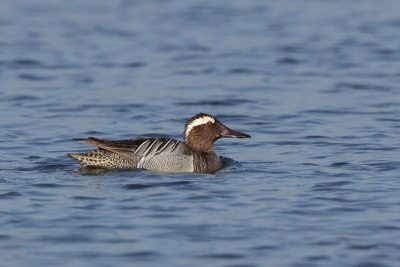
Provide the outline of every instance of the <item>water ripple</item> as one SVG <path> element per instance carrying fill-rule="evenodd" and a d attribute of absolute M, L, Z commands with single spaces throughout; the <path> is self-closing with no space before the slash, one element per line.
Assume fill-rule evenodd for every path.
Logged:
<path fill-rule="evenodd" d="M 177 105 L 186 106 L 234 106 L 243 104 L 248 103 L 252 103 L 253 101 L 242 99 L 226 99 L 222 100 L 213 100 L 205 101 L 205 100 L 189 102 L 178 102 Z"/>
<path fill-rule="evenodd" d="M 22 195 L 18 192 L 9 192 L 5 193 L 1 193 L 0 195 L 0 199 L 10 199 L 21 196 Z"/>
<path fill-rule="evenodd" d="M 141 184 L 129 184 L 125 186 L 126 189 L 131 190 L 145 189 L 149 188 L 160 187 L 167 187 L 186 186 L 192 184 L 192 182 L 188 181 L 179 181 L 175 182 L 163 182 L 159 183 Z"/>
<path fill-rule="evenodd" d="M 327 192 L 331 191 L 342 190 L 342 186 L 343 187 L 347 185 L 353 184 L 353 182 L 347 181 L 336 181 L 332 182 L 327 182 L 319 183 L 313 186 L 313 190 L 316 191 L 327 191 Z"/>

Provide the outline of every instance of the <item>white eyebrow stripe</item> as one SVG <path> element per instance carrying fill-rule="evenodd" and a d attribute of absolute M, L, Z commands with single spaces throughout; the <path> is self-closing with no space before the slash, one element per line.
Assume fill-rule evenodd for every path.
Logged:
<path fill-rule="evenodd" d="M 204 117 L 200 117 L 190 122 L 187 126 L 185 132 L 185 136 L 188 136 L 188 134 L 193 128 L 194 127 L 205 124 L 210 123 L 208 122 L 215 123 L 215 119 L 211 117 L 207 116 L 202 116 Z"/>

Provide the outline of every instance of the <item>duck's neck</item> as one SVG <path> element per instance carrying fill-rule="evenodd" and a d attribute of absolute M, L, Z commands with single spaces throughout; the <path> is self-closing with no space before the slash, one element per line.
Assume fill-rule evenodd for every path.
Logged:
<path fill-rule="evenodd" d="M 191 135 L 185 138 L 185 143 L 192 148 L 192 149 L 201 153 L 214 154 L 215 154 L 214 150 L 213 145 L 214 140 L 213 140 L 198 136 L 199 135 Z"/>

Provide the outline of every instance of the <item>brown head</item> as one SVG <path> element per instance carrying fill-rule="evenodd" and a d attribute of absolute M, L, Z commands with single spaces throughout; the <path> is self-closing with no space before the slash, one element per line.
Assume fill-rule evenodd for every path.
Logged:
<path fill-rule="evenodd" d="M 186 145 L 187 144 L 195 150 L 200 152 L 207 153 L 213 152 L 213 143 L 220 138 L 224 137 L 237 138 L 250 138 L 250 135 L 239 132 L 231 129 L 224 125 L 218 120 L 214 117 L 208 114 L 200 113 L 193 117 L 188 120 L 185 126 L 184 136 Z"/>

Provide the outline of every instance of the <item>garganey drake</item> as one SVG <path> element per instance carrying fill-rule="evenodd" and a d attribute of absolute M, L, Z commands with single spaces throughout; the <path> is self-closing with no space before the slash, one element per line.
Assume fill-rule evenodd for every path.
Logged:
<path fill-rule="evenodd" d="M 125 169 L 144 169 L 159 172 L 177 172 L 212 173 L 220 170 L 223 166 L 220 157 L 214 152 L 213 143 L 220 138 L 224 137 L 239 138 L 250 138 L 250 135 L 233 130 L 227 127 L 214 117 L 208 114 L 200 113 L 188 120 L 185 126 L 184 135 L 184 142 L 167 138 L 149 138 L 122 140 L 113 141 L 109 140 L 102 140 L 92 137 L 86 139 L 80 142 L 98 147 L 99 148 L 86 153 L 78 154 L 67 154 L 71 157 L 78 161 L 82 167 L 96 167 L 110 169 L 122 168 Z"/>

